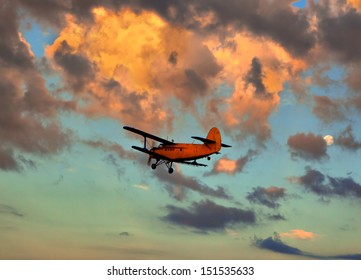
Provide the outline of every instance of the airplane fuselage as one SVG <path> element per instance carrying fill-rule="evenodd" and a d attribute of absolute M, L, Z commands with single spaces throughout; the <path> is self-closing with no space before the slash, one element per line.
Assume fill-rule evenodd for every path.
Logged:
<path fill-rule="evenodd" d="M 159 158 L 167 158 L 175 162 L 180 161 L 191 160 L 195 160 L 201 158 L 206 157 L 219 151 L 216 146 L 217 145 L 211 144 L 193 144 L 181 143 L 177 143 L 173 145 L 165 145 L 161 147 L 155 148 L 150 149 L 155 155 L 151 157 L 157 158 L 156 154 L 159 155 Z"/>

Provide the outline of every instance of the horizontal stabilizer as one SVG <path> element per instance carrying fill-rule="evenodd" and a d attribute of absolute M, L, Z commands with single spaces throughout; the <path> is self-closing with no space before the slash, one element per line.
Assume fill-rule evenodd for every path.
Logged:
<path fill-rule="evenodd" d="M 212 144 L 217 143 L 213 140 L 212 140 L 205 138 L 196 136 L 192 136 L 193 139 L 199 140 L 207 144 Z"/>
<path fill-rule="evenodd" d="M 207 165 L 199 163 L 192 161 L 179 161 L 181 162 L 177 162 L 179 163 L 191 165 L 195 166 L 199 166 L 206 167 Z"/>
<path fill-rule="evenodd" d="M 225 144 L 222 143 L 221 146 L 224 147 L 229 148 L 227 147 L 232 147 L 232 146 Z"/>

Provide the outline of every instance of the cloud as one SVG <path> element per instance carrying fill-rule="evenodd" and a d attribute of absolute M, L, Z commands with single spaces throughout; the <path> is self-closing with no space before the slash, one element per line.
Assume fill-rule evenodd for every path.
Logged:
<path fill-rule="evenodd" d="M 321 259 L 330 259 L 361 260 L 361 254 L 348 254 L 344 255 L 326 256 L 318 255 L 310 253 L 305 252 L 295 247 L 288 245 L 282 241 L 279 235 L 275 232 L 275 236 L 266 238 L 264 239 L 255 237 L 253 240 L 252 245 L 256 246 L 256 247 L 278 253 L 290 255 L 295 255 L 312 258 Z"/>
<path fill-rule="evenodd" d="M 23 155 L 18 155 L 17 159 L 27 168 L 29 169 L 33 169 L 33 170 L 37 168 L 37 165 L 33 160 L 25 158 Z"/>
<path fill-rule="evenodd" d="M 58 66 L 60 66 L 63 70 L 70 87 L 72 89 L 76 92 L 80 92 L 84 90 L 86 84 L 90 83 L 95 77 L 95 75 L 92 64 L 84 55 L 76 53 L 70 46 L 66 40 L 63 40 L 60 44 L 58 48 L 54 53 L 54 60 Z"/>
<path fill-rule="evenodd" d="M 312 232 L 308 232 L 301 229 L 293 229 L 295 230 L 291 230 L 288 232 L 280 233 L 279 236 L 281 237 L 285 237 L 293 239 L 306 240 L 314 240 L 317 236 L 318 235 Z"/>
<path fill-rule="evenodd" d="M 327 176 L 317 170 L 312 169 L 307 166 L 305 175 L 298 177 L 293 177 L 292 181 L 299 184 L 305 188 L 306 190 L 319 196 L 322 198 L 332 197 L 347 198 L 354 198 L 361 199 L 361 185 L 356 182 L 350 177 L 345 178 L 343 177 L 335 177 Z"/>
<path fill-rule="evenodd" d="M 174 112 L 173 106 L 169 104 L 172 98 L 178 100 L 181 106 L 192 107 L 197 99 L 210 93 L 213 81 L 221 69 L 212 53 L 198 35 L 179 26 L 175 27 L 169 24 L 155 13 L 147 10 L 135 12 L 128 8 L 117 10 L 106 9 L 99 7 L 91 10 L 93 20 L 84 25 L 71 16 L 66 17 L 66 24 L 59 36 L 46 52 L 48 57 L 63 75 L 65 85 L 86 101 L 76 110 L 89 117 L 95 117 L 104 116 L 120 120 L 124 123 L 131 123 L 136 126 L 149 131 L 159 130 L 159 125 L 153 125 L 162 123 L 167 129 L 171 129 Z M 112 88 L 103 87 L 111 82 Z M 131 117 L 137 112 L 138 119 Z M 118 34 L 110 38 L 108 34 Z M 94 34 L 91 36 L 85 36 L 81 34 Z M 147 34 L 146 38 L 138 34 Z"/>
<path fill-rule="evenodd" d="M 61 184 L 63 182 L 64 178 L 64 176 L 62 175 L 60 175 L 57 180 L 52 183 L 52 184 L 57 186 Z"/>
<path fill-rule="evenodd" d="M 278 213 L 279 214 L 268 214 L 267 216 L 268 220 L 275 221 L 284 221 L 287 219 L 284 216 Z"/>
<path fill-rule="evenodd" d="M 280 199 L 285 197 L 285 190 L 284 188 L 272 186 L 267 188 L 259 187 L 253 188 L 253 191 L 248 193 L 246 197 L 250 202 L 260 204 L 270 208 L 277 209 L 280 205 L 277 201 Z"/>
<path fill-rule="evenodd" d="M 171 197 L 179 201 L 183 201 L 186 197 L 187 193 L 186 194 L 187 188 L 181 185 L 166 184 L 165 187 Z"/>
<path fill-rule="evenodd" d="M 47 25 L 49 24 L 54 27 L 60 27 L 64 22 L 65 14 L 71 10 L 72 2 L 76 3 L 74 1 L 66 2 L 59 0 L 48 1 L 44 0 L 31 1 L 31 2 L 24 0 L 16 0 L 24 8 L 27 13 L 29 13 L 37 19 Z"/>
<path fill-rule="evenodd" d="M 122 176 L 125 172 L 125 169 L 122 167 L 120 165 L 117 160 L 113 154 L 109 154 L 104 158 L 105 162 L 106 162 L 114 167 L 116 171 L 118 180 L 120 181 Z"/>
<path fill-rule="evenodd" d="M 86 145 L 93 148 L 98 149 L 100 149 L 106 152 L 110 152 L 110 154 L 108 154 L 104 157 L 104 161 L 115 168 L 118 180 L 120 180 L 122 176 L 125 172 L 125 170 L 119 163 L 117 159 L 114 155 L 115 154 L 118 158 L 123 159 L 135 159 L 135 154 L 125 150 L 122 146 L 117 143 L 111 142 L 107 140 L 101 139 L 103 140 L 82 140 L 81 142 Z"/>
<path fill-rule="evenodd" d="M 189 176 L 183 175 L 180 171 L 170 175 L 165 170 L 161 169 L 157 169 L 155 172 L 155 176 L 161 181 L 167 183 L 168 190 L 172 185 L 177 187 L 171 189 L 171 193 L 173 193 L 177 199 L 184 196 L 183 189 L 179 190 L 178 187 L 189 189 L 197 192 L 201 194 L 224 199 L 231 199 L 231 197 L 226 191 L 223 187 L 219 186 L 215 189 L 211 188 L 204 184 L 200 182 L 195 178 Z"/>
<path fill-rule="evenodd" d="M 318 28 L 318 32 L 320 37 L 320 41 L 324 46 L 335 54 L 341 61 L 349 63 L 357 62 L 361 60 L 361 53 L 358 47 L 361 43 L 361 31 L 356 27 L 361 25 L 361 15 L 357 10 L 343 7 L 339 3 L 338 7 L 334 6 L 333 7 L 324 5 L 319 7 L 318 12 L 319 17 Z M 348 33 L 344 31 L 348 29 Z"/>
<path fill-rule="evenodd" d="M 259 248 L 269 250 L 273 252 L 292 255 L 308 256 L 310 255 L 306 254 L 299 249 L 295 247 L 290 246 L 282 242 L 280 238 L 278 237 L 269 237 L 265 239 L 255 237 L 252 244 Z"/>
<path fill-rule="evenodd" d="M 18 31 L 19 29 L 18 7 L 16 3 L 4 2 L 0 10 L 0 17 L 7 23 L 4 27 L 0 29 L 0 36 L 2 39 L 0 46 L 0 75 L 2 78 L 0 81 L 0 141 L 2 146 L 0 152 L 0 168 L 3 170 L 20 170 L 21 163 L 25 163 L 22 156 L 16 158 L 17 152 L 23 152 L 43 156 L 57 153 L 70 145 L 72 134 L 62 128 L 59 119 L 59 112 L 71 110 L 72 106 L 72 102 L 64 101 L 56 98 L 48 91 L 45 84 L 45 80 L 37 68 L 34 56 L 29 45 Z M 26 163 L 30 163 L 28 159 Z"/>
<path fill-rule="evenodd" d="M 106 7 L 110 10 L 116 11 L 121 9 L 130 8 L 140 13 L 146 10 L 154 12 L 161 18 L 171 24 L 177 25 L 184 28 L 205 33 L 210 31 L 215 32 L 217 31 L 222 32 L 224 28 L 230 27 L 237 30 L 241 30 L 246 29 L 260 37 L 266 37 L 278 42 L 292 53 L 299 55 L 304 55 L 312 48 L 315 43 L 315 34 L 310 28 L 306 11 L 298 9 L 294 9 L 290 6 L 288 1 L 266 2 L 254 1 L 250 2 L 246 0 L 239 1 L 229 0 L 220 2 L 200 0 L 195 2 L 190 0 L 166 2 L 168 1 L 152 2 L 142 0 L 117 2 L 111 1 L 100 1 L 96 0 L 80 1 L 71 0 L 66 2 L 58 0 L 51 1 L 39 0 L 31 2 L 22 0 L 17 0 L 24 8 L 39 19 L 56 26 L 60 26 L 64 25 L 65 17 L 66 13 L 71 14 L 76 17 L 78 21 L 88 22 L 87 23 L 96 21 L 96 17 L 93 12 L 94 8 Z"/>
<path fill-rule="evenodd" d="M 314 99 L 315 105 L 313 109 L 313 113 L 324 122 L 329 123 L 333 121 L 337 121 L 344 120 L 344 115 L 341 110 L 342 102 L 338 101 L 339 100 L 334 100 L 326 96 L 315 96 L 313 97 Z"/>
<path fill-rule="evenodd" d="M 185 109 L 201 119 L 201 123 L 208 127 L 208 121 L 216 118 L 217 112 L 208 112 L 207 116 L 198 116 L 196 104 L 201 97 L 211 104 L 216 97 L 210 94 L 221 85 L 228 83 L 234 90 L 231 96 L 223 96 L 221 101 L 226 113 L 222 112 L 220 120 L 227 132 L 232 132 L 234 138 L 255 137 L 260 143 L 268 139 L 271 134 L 268 118 L 279 104 L 279 94 L 285 82 L 290 80 L 305 69 L 306 63 L 294 55 L 303 53 L 302 48 L 312 47 L 313 34 L 308 29 L 307 16 L 302 12 L 297 12 L 285 3 L 280 5 L 277 13 L 264 9 L 264 5 L 244 3 L 241 6 L 233 1 L 226 3 L 204 2 L 206 9 L 199 3 L 188 2 L 160 3 L 148 3 L 133 1 L 120 4 L 108 3 L 103 7 L 100 2 L 92 2 L 87 5 L 72 2 L 59 37 L 47 50 L 47 55 L 63 76 L 66 88 L 71 88 L 83 101 L 76 111 L 90 117 L 110 117 L 149 131 L 155 131 L 165 128 L 171 130 L 175 112 L 173 104 L 174 99 L 180 103 L 181 109 Z M 290 21 L 299 32 L 298 36 L 285 25 L 279 25 L 280 21 Z M 225 37 L 221 30 L 231 27 L 235 30 Z M 245 13 L 245 9 L 261 21 L 254 20 Z M 236 18 L 229 7 L 233 7 L 239 11 Z M 109 91 L 103 86 L 110 83 L 115 86 Z M 84 20 L 84 14 L 90 15 L 91 21 Z M 134 118 L 130 112 L 142 112 Z M 78 72 L 82 70 L 80 75 L 71 75 L 71 71 Z M 206 23 L 208 18 L 212 18 L 211 22 L 212 28 Z M 239 21 L 240 14 L 244 16 L 245 22 Z M 148 34 L 146 40 L 138 34 Z M 300 41 L 311 43 L 300 46 Z M 110 39 L 109 34 L 118 34 Z M 260 100 L 256 97 L 269 96 Z M 232 20 L 225 13 L 231 13 Z M 247 93 L 242 95 L 246 85 Z M 92 36 L 82 36 L 82 34 L 92 34 Z M 70 67 L 76 62 L 77 67 Z M 280 19 L 280 15 L 286 16 Z"/>
<path fill-rule="evenodd" d="M 145 184 L 137 184 L 132 187 L 140 189 L 144 191 L 148 191 L 149 190 L 149 186 Z"/>
<path fill-rule="evenodd" d="M 0 169 L 5 170 L 19 170 L 20 167 L 19 166 L 18 162 L 14 159 L 13 155 L 13 151 L 8 149 L 3 149 L 1 146 L 0 149 Z"/>
<path fill-rule="evenodd" d="M 35 115 L 43 114 L 53 126 L 53 132 L 58 140 L 56 152 L 61 150 L 71 143 L 68 132 L 63 130 L 57 118 L 60 110 L 70 110 L 90 118 L 108 117 L 150 131 L 172 130 L 179 109 L 191 113 L 205 128 L 217 123 L 234 139 L 254 138 L 261 145 L 270 138 L 272 134 L 269 118 L 277 109 L 280 103 L 280 94 L 286 84 L 299 85 L 302 80 L 298 76 L 312 65 L 317 65 L 335 55 L 338 60 L 346 62 L 349 73 L 345 81 L 357 87 L 359 52 L 355 48 L 354 36 L 341 30 L 354 30 L 360 19 L 357 1 L 351 0 L 346 3 L 311 3 L 304 9 L 296 9 L 287 1 L 214 1 L 131 1 L 77 1 L 43 0 L 31 1 L 17 0 L 14 5 L 7 5 L 3 17 L 9 24 L 2 37 L 7 42 L 17 42 L 17 53 L 8 44 L 3 48 L 5 61 L 15 66 L 13 74 L 9 74 L 17 94 L 11 96 L 24 96 L 22 103 L 31 108 L 30 117 L 23 126 L 28 127 L 28 122 L 34 122 L 42 132 L 42 139 L 50 138 L 48 125 L 39 122 Z M 46 55 L 53 70 L 62 77 L 63 90 L 73 96 L 71 103 L 60 100 L 46 90 L 45 81 L 36 68 L 29 46 L 19 34 L 17 8 L 36 18 L 45 26 L 56 27 L 60 35 L 46 51 Z M 326 122 L 344 118 L 341 109 L 337 106 L 339 101 L 323 96 L 314 98 L 314 113 Z M 4 149 L 10 157 L 19 149 L 21 137 L 14 137 Z M 6 103 L 18 117 L 29 111 L 17 108 L 23 106 L 11 98 Z M 21 80 L 29 90 L 24 95 L 16 82 Z M 230 87 L 228 92 L 216 94 L 223 85 Z M 308 151 L 295 151 L 295 154 L 309 157 Z M 208 109 L 203 113 L 198 113 L 199 104 Z M 231 160 L 223 159 L 223 166 L 232 164 Z M 356 96 L 357 102 L 349 102 L 354 106 L 361 103 Z M 37 137 L 26 131 L 22 135 Z M 341 41 L 335 34 L 342 34 Z M 32 143 L 41 143 L 35 139 Z M 4 135 L 12 135 L 5 131 Z"/>
<path fill-rule="evenodd" d="M 120 144 L 108 141 L 109 140 L 83 140 L 82 143 L 89 146 L 93 148 L 98 148 L 108 152 L 112 152 L 116 154 L 119 158 L 124 159 L 133 159 L 135 158 L 134 153 L 124 150 L 124 149 Z"/>
<path fill-rule="evenodd" d="M 224 131 L 237 140 L 242 140 L 249 137 L 255 138 L 257 144 L 261 145 L 271 137 L 271 128 L 268 121 L 269 117 L 279 105 L 280 98 L 279 94 L 283 89 L 285 82 L 291 80 L 308 65 L 303 61 L 292 56 L 274 42 L 256 37 L 246 32 L 241 32 L 224 42 L 215 39 L 208 41 L 209 49 L 213 51 L 214 55 L 219 63 L 223 68 L 220 76 L 228 83 L 232 86 L 233 90 L 232 94 L 226 98 L 225 102 L 220 100 L 215 103 L 223 106 L 214 106 L 214 100 L 209 101 L 207 107 L 212 110 L 207 110 L 206 119 L 210 121 L 221 121 Z"/>
<path fill-rule="evenodd" d="M 0 204 L 0 214 L 15 215 L 13 216 L 22 217 L 25 215 L 13 207 L 5 204 Z"/>
<path fill-rule="evenodd" d="M 169 213 L 163 218 L 167 221 L 177 225 L 191 227 L 203 231 L 212 231 L 225 230 L 229 226 L 237 224 L 251 225 L 256 223 L 255 213 L 249 210 L 245 210 L 231 207 L 229 208 L 215 203 L 209 200 L 204 200 L 199 202 L 195 202 L 191 205 L 190 209 L 186 209 L 170 205 L 166 207 Z"/>
<path fill-rule="evenodd" d="M 337 136 L 335 140 L 335 144 L 340 146 L 345 149 L 347 149 L 351 151 L 356 151 L 361 148 L 361 141 L 357 141 L 354 136 L 352 126 L 350 125 L 346 127 L 344 131 L 342 131 L 340 135 Z"/>
<path fill-rule="evenodd" d="M 306 53 L 311 49 L 315 42 L 315 35 L 309 28 L 309 23 L 307 19 L 307 14 L 302 11 L 292 9 L 288 2 L 284 1 L 271 2 L 249 1 L 244 0 L 240 1 L 229 0 L 220 2 L 216 1 L 203 1 L 194 2 L 190 1 L 179 1 L 173 2 L 171 7 L 163 6 L 157 10 L 161 6 L 155 7 L 157 11 L 169 20 L 189 28 L 216 31 L 223 28 L 229 27 L 240 30 L 246 29 L 260 37 L 265 37 L 276 41 L 291 52 L 297 55 L 302 55 Z M 206 19 L 211 17 L 211 21 Z"/>
<path fill-rule="evenodd" d="M 223 157 L 216 161 L 211 171 L 205 173 L 206 176 L 213 175 L 221 173 L 225 173 L 231 175 L 233 175 L 237 173 L 242 172 L 246 164 L 253 159 L 253 158 L 257 153 L 256 151 L 252 150 L 248 150 L 247 154 L 243 156 L 240 156 L 240 158 L 236 160 L 233 160 L 226 157 Z"/>
<path fill-rule="evenodd" d="M 256 57 L 255 56 L 252 60 L 251 67 L 247 73 L 246 72 L 245 81 L 245 85 L 246 89 L 249 84 L 251 84 L 254 88 L 254 96 L 257 98 L 265 99 L 270 98 L 272 98 L 272 94 L 266 92 L 266 89 L 264 84 L 263 81 L 264 74 L 262 70 L 262 66 L 260 60 Z"/>
<path fill-rule="evenodd" d="M 320 160 L 327 157 L 327 145 L 322 136 L 311 133 L 306 134 L 302 133 L 299 133 L 289 137 L 287 143 L 289 147 L 292 158 L 296 158 L 297 157 L 302 158 L 308 160 Z"/>

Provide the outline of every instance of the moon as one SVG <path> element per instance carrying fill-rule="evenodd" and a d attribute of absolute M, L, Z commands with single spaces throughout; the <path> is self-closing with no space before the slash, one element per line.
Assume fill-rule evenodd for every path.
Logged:
<path fill-rule="evenodd" d="M 323 138 L 328 146 L 332 145 L 334 143 L 334 139 L 333 136 L 329 135 L 324 136 Z"/>

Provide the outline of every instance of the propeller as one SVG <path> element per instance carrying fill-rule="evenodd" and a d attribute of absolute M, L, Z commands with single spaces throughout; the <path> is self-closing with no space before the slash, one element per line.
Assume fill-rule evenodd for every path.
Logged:
<path fill-rule="evenodd" d="M 154 140 L 150 143 L 152 144 L 150 145 L 149 144 L 148 140 L 146 144 L 147 144 L 147 147 L 149 145 L 150 146 L 152 147 L 148 150 L 151 150 L 155 147 L 156 143 Z M 152 157 L 153 156 L 149 155 L 147 163 L 148 166 L 150 166 Z"/>

